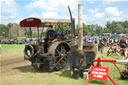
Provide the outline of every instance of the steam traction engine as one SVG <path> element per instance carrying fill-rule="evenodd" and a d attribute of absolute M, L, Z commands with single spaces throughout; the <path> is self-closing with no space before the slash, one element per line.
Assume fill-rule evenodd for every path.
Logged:
<path fill-rule="evenodd" d="M 71 68 L 73 72 L 73 75 L 75 72 L 75 68 L 81 71 L 83 71 L 91 66 L 96 55 L 96 49 L 94 45 L 92 44 L 84 44 L 83 47 L 83 55 L 77 51 L 78 47 L 78 43 L 73 43 L 75 39 L 74 38 L 74 19 L 70 20 L 66 19 L 42 19 L 32 18 L 28 18 L 23 20 L 20 22 L 20 27 L 22 27 L 25 29 L 26 33 L 27 36 L 29 40 L 25 42 L 27 42 L 24 49 L 24 58 L 32 63 L 32 66 L 36 69 L 40 69 L 43 71 L 56 71 L 65 69 L 70 65 Z M 35 32 L 36 30 L 37 36 L 38 37 L 35 41 L 32 37 L 34 36 L 32 32 L 33 28 Z M 46 33 L 44 32 L 43 31 L 47 28 L 52 28 L 52 29 L 47 31 Z M 64 27 L 66 27 L 67 31 L 64 32 Z M 42 39 L 42 37 L 44 34 L 45 33 L 44 39 Z M 43 29 L 40 29 L 41 28 Z"/>
<path fill-rule="evenodd" d="M 66 43 L 71 41 L 71 39 L 66 36 L 68 32 L 67 33 L 63 33 L 63 27 L 66 26 L 70 29 L 71 22 L 70 20 L 62 19 L 42 19 L 32 18 L 28 18 L 23 20 L 20 23 L 20 27 L 23 27 L 25 29 L 27 37 L 29 38 L 29 42 L 28 40 L 27 42 L 24 49 L 24 58 L 28 60 L 32 63 L 32 66 L 36 69 L 42 69 L 44 71 L 48 71 L 61 70 L 65 69 L 68 65 L 67 60 L 67 54 L 71 49 L 68 43 Z M 38 38 L 36 41 L 32 38 L 33 36 L 32 29 L 36 30 L 36 31 Z M 47 31 L 45 36 L 43 40 L 42 37 L 44 34 L 43 30 L 45 30 L 47 28 L 52 28 L 53 26 L 55 30 L 52 29 Z M 40 30 L 41 26 L 43 28 Z M 56 31 L 59 30 L 59 32 Z M 41 31 L 43 32 L 40 32 Z"/>

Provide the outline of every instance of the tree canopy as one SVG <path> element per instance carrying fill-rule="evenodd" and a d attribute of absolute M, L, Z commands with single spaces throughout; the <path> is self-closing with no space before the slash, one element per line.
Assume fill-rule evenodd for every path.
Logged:
<path fill-rule="evenodd" d="M 121 33 L 128 34 L 128 21 L 114 21 L 110 22 L 108 21 L 105 26 L 106 27 L 103 27 L 97 24 L 93 24 L 89 25 L 83 23 L 83 33 L 84 37 L 86 35 L 101 35 L 103 33 Z M 7 25 L 1 24 L 0 25 L 0 36 L 7 37 L 11 36 L 9 34 L 9 32 L 10 30 L 13 25 L 19 25 L 16 23 L 8 23 Z M 63 33 L 68 32 L 70 28 L 69 26 L 64 26 L 63 29 Z M 78 35 L 78 25 L 76 25 L 75 34 Z M 53 29 L 57 31 L 60 33 L 61 33 L 60 30 L 56 29 L 61 27 L 57 27 Z"/>

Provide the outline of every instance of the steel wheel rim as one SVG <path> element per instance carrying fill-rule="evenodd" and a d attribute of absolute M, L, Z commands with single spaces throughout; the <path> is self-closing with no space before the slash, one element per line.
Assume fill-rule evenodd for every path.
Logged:
<path fill-rule="evenodd" d="M 54 63 L 58 63 L 57 62 L 62 56 L 63 54 L 64 57 L 60 62 L 55 68 L 57 69 L 55 70 L 60 70 L 64 68 L 66 66 L 67 62 L 67 51 L 65 47 L 63 47 L 65 46 L 61 44 L 59 45 L 58 45 L 55 51 L 55 54 Z"/>

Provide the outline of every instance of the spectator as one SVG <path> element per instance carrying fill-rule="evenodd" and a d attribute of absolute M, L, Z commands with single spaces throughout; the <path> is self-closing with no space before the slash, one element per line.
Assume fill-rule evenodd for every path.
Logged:
<path fill-rule="evenodd" d="M 84 37 L 84 42 L 87 43 L 88 41 L 87 36 Z"/>
<path fill-rule="evenodd" d="M 111 37 L 109 41 L 109 46 L 113 45 L 113 39 Z"/>
<path fill-rule="evenodd" d="M 93 40 L 89 38 L 88 41 L 88 43 L 93 43 Z"/>
<path fill-rule="evenodd" d="M 107 47 L 107 37 L 104 36 L 103 39 L 105 47 L 106 45 Z"/>
<path fill-rule="evenodd" d="M 103 54 L 104 47 L 105 45 L 104 46 L 104 41 L 102 37 L 99 42 L 99 43 L 101 54 Z"/>
<path fill-rule="evenodd" d="M 110 45 L 110 47 L 107 52 L 107 56 L 109 56 L 115 53 L 118 57 L 119 56 L 118 49 L 117 51 L 118 45 L 118 41 L 119 40 L 115 39 L 113 44 Z"/>
<path fill-rule="evenodd" d="M 98 43 L 98 51 L 100 51 L 100 43 L 101 37 L 99 37 L 98 41 L 97 45 Z"/>
<path fill-rule="evenodd" d="M 98 38 L 96 36 L 95 38 L 95 44 L 99 43 L 98 42 Z"/>
<path fill-rule="evenodd" d="M 91 39 L 93 44 L 93 41 L 96 39 L 92 36 Z"/>
<path fill-rule="evenodd" d="M 127 45 L 125 40 L 123 36 L 120 40 L 119 44 L 120 48 L 126 48 L 126 44 Z"/>
<path fill-rule="evenodd" d="M 109 42 L 110 38 L 108 36 L 107 41 L 107 45 L 109 48 Z"/>

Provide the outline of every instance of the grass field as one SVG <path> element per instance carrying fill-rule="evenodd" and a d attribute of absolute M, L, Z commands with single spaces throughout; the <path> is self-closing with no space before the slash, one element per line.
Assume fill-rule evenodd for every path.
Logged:
<path fill-rule="evenodd" d="M 5 44 L 7 45 L 3 44 L 2 45 L 2 56 L 12 56 L 19 55 L 23 55 L 23 53 L 24 45 L 19 45 L 15 44 L 13 45 Z"/>
<path fill-rule="evenodd" d="M 34 70 L 30 63 L 31 62 L 26 61 L 22 61 L 24 62 L 21 62 L 6 66 L 1 66 L 0 69 L 0 85 L 88 85 L 86 80 L 80 78 L 77 80 L 74 79 L 70 77 L 70 75 L 69 70 L 56 72 L 50 72 L 52 73 L 44 72 L 38 72 Z M 24 45 L 2 45 L 2 56 L 0 58 L 2 60 L 7 60 L 15 58 L 19 56 L 23 57 L 23 51 Z M 118 85 L 128 85 L 128 80 L 122 80 L 120 79 L 120 75 L 119 73 L 112 63 L 103 63 L 102 65 L 105 67 L 109 67 L 109 73 L 113 79 L 117 82 Z M 102 82 L 99 80 L 91 80 L 91 84 L 89 85 L 104 85 L 104 82 Z M 106 53 L 103 54 L 104 58 L 102 59 L 121 59 L 121 57 L 117 56 L 112 56 L 114 57 L 108 56 L 107 58 Z M 109 79 L 107 81 L 107 85 L 113 85 Z M 118 65 L 121 70 L 122 68 L 123 70 L 124 66 L 120 65 Z M 98 52 L 97 56 L 101 56 L 100 52 L 99 54 Z M 108 48 L 105 48 L 105 52 L 107 49 Z"/>

